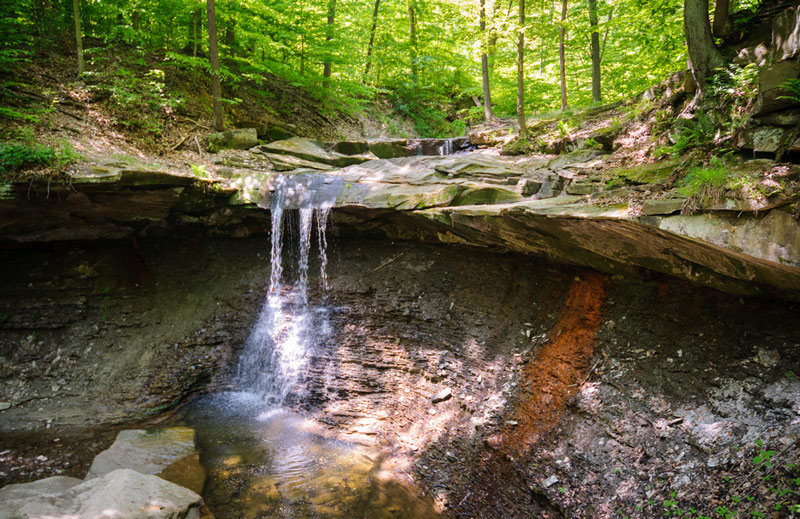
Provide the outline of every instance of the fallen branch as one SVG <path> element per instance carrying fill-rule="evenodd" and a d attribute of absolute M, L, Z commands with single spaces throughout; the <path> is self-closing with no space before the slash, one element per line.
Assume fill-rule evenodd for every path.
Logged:
<path fill-rule="evenodd" d="M 209 131 L 213 130 L 209 127 L 201 124 L 197 121 L 195 121 L 186 117 L 184 117 L 180 119 L 191 123 L 192 123 L 196 126 Z"/>
<path fill-rule="evenodd" d="M 373 270 L 372 271 L 373 273 L 377 271 L 390 264 L 401 257 L 406 253 L 404 252 L 403 252 L 388 260 L 377 267 Z"/>
<path fill-rule="evenodd" d="M 191 135 L 192 134 L 187 134 L 185 137 L 172 147 L 171 146 L 170 151 L 174 151 L 182 145 Z"/>
<path fill-rule="evenodd" d="M 58 107 L 59 106 L 54 106 L 53 108 L 57 111 L 61 113 L 76 119 L 82 122 L 87 122 L 84 118 L 77 115 L 71 113 Z"/>
<path fill-rule="evenodd" d="M 195 144 L 196 143 L 198 154 L 202 155 L 202 152 L 200 143 L 196 135 L 194 137 Z"/>

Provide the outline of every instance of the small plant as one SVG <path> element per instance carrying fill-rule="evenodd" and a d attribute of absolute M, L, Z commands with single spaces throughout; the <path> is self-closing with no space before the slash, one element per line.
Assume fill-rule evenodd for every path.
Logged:
<path fill-rule="evenodd" d="M 791 93 L 788 95 L 779 97 L 779 99 L 786 99 L 794 101 L 796 103 L 800 103 L 800 78 L 794 78 L 786 81 L 780 85 L 783 89 L 787 90 Z"/>
<path fill-rule="evenodd" d="M 209 173 L 206 166 L 204 165 L 191 164 L 191 168 L 193 175 L 199 178 L 205 179 L 209 179 Z"/>
<path fill-rule="evenodd" d="M 693 198 L 704 203 L 710 201 L 717 200 L 722 197 L 729 175 L 729 170 L 720 158 L 713 157 L 708 166 L 691 168 L 681 183 L 680 189 L 681 193 L 688 197 Z"/>
<path fill-rule="evenodd" d="M 568 137 L 575 129 L 568 120 L 559 120 L 557 124 L 557 132 L 560 137 Z"/>

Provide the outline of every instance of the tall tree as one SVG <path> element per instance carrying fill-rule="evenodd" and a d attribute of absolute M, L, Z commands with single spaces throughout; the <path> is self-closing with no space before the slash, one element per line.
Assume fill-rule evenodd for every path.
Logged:
<path fill-rule="evenodd" d="M 716 0 L 715 6 L 713 26 L 713 33 L 715 37 L 724 39 L 728 37 L 732 34 L 733 30 L 732 24 L 730 18 L 730 9 L 729 0 Z"/>
<path fill-rule="evenodd" d="M 81 26 L 80 9 L 79 0 L 73 0 L 73 9 L 75 32 L 76 45 L 77 49 L 78 70 L 78 74 L 81 75 L 85 72 L 85 67 L 82 42 Z"/>
<path fill-rule="evenodd" d="M 597 0 L 588 0 L 589 19 L 591 34 L 591 51 L 592 73 L 592 99 L 594 103 L 601 103 L 601 61 L 600 38 L 598 27 L 598 21 Z"/>
<path fill-rule="evenodd" d="M 326 55 L 326 59 L 324 63 L 323 77 L 327 80 L 331 77 L 332 69 L 331 51 L 332 52 L 330 43 L 333 39 L 335 26 L 334 28 L 336 9 L 336 0 L 328 0 L 327 20 L 326 31 L 326 42 L 327 46 Z M 326 85 L 329 83 L 326 80 Z"/>
<path fill-rule="evenodd" d="M 566 37 L 566 24 L 568 0 L 562 0 L 562 8 L 560 29 L 559 36 L 559 53 L 560 75 L 561 101 L 561 108 L 562 112 L 568 108 L 567 98 L 566 71 L 565 43 Z"/>
<path fill-rule="evenodd" d="M 221 101 L 222 93 L 221 94 L 220 68 L 217 35 L 217 30 L 214 0 L 207 0 L 207 19 L 209 39 L 209 59 L 211 68 L 212 91 L 214 122 L 214 127 L 218 132 L 224 129 L 223 113 Z"/>
<path fill-rule="evenodd" d="M 724 61 L 722 56 L 716 47 L 712 35 L 709 18 L 709 5 L 708 0 L 684 0 L 684 28 L 687 46 L 693 75 L 698 87 L 698 94 L 701 92 L 713 70 L 722 66 Z"/>
<path fill-rule="evenodd" d="M 490 85 L 489 80 L 489 63 L 487 51 L 488 41 L 486 37 L 486 17 L 485 0 L 480 0 L 480 17 L 481 45 L 481 67 L 484 104 L 484 113 L 486 122 L 490 122 L 494 117 L 492 110 Z"/>
<path fill-rule="evenodd" d="M 377 27 L 380 0 L 375 0 L 372 18 L 372 24 L 371 28 L 368 48 L 367 52 L 365 69 L 362 82 L 366 82 L 371 66 L 372 60 L 371 62 L 373 52 L 375 35 Z"/>
<path fill-rule="evenodd" d="M 528 136 L 527 127 L 525 116 L 524 97 L 524 43 L 525 21 L 525 0 L 518 0 L 518 14 L 519 20 L 517 46 L 517 100 L 516 105 L 519 130 L 519 140 L 527 140 Z"/>
<path fill-rule="evenodd" d="M 418 76 L 417 61 L 418 57 L 417 40 L 417 31 L 416 8 L 416 0 L 408 0 L 408 13 L 409 23 L 410 43 L 411 65 L 412 80 L 414 83 L 418 83 Z"/>

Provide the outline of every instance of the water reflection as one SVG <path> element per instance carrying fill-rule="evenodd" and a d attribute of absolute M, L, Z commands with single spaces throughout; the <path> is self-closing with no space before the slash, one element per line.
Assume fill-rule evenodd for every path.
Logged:
<path fill-rule="evenodd" d="M 386 480 L 385 471 L 381 471 L 382 458 L 374 449 L 327 439 L 316 433 L 313 423 L 292 412 L 281 409 L 266 409 L 260 396 L 249 393 L 225 393 L 204 398 L 189 407 L 186 418 L 188 424 L 196 429 L 204 465 L 209 472 L 203 496 L 217 519 L 252 518 L 343 519 L 419 519 L 438 518 L 431 501 L 418 498 L 396 481 Z"/>

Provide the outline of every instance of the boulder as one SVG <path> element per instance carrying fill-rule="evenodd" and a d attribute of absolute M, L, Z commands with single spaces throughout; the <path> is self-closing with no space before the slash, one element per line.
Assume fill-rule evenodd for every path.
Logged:
<path fill-rule="evenodd" d="M 783 128 L 771 126 L 763 126 L 750 130 L 746 131 L 741 137 L 738 143 L 741 148 L 751 149 L 755 152 L 774 153 L 778 150 L 779 146 L 785 135 L 785 131 Z"/>
<path fill-rule="evenodd" d="M 197 493 L 154 476 L 127 469 L 119 469 L 94 479 L 76 484 L 72 478 L 62 478 L 58 481 L 52 481 L 56 478 L 7 487 L 0 491 L 0 519 L 40 519 L 44 517 L 68 517 L 72 519 L 194 519 L 200 518 L 200 508 L 204 502 Z"/>
<path fill-rule="evenodd" d="M 377 157 L 381 159 L 387 159 L 414 156 L 419 154 L 416 147 L 411 144 L 407 139 L 382 139 L 369 141 L 369 151 Z"/>
<path fill-rule="evenodd" d="M 580 150 L 561 155 L 551 160 L 547 165 L 550 170 L 557 171 L 566 167 L 576 164 L 587 162 L 603 154 L 600 150 L 587 149 L 585 150 Z"/>
<path fill-rule="evenodd" d="M 765 115 L 756 119 L 760 125 L 784 126 L 795 126 L 800 124 L 800 110 L 792 110 L 790 111 L 783 111 Z"/>
<path fill-rule="evenodd" d="M 334 151 L 346 155 L 356 155 L 368 153 L 370 149 L 369 143 L 362 141 L 344 141 L 338 142 L 334 145 Z"/>
<path fill-rule="evenodd" d="M 121 468 L 130 469 L 145 474 L 159 475 L 170 481 L 192 489 L 198 492 L 202 490 L 205 474 L 197 456 L 194 439 L 195 433 L 193 429 L 182 427 L 148 430 L 124 430 L 119 432 L 113 445 L 95 457 L 86 477 L 87 481 Z M 175 470 L 174 464 L 181 470 Z"/>
<path fill-rule="evenodd" d="M 239 128 L 217 133 L 210 134 L 208 138 L 209 140 L 209 151 L 216 152 L 225 149 L 248 149 L 258 145 L 257 129 L 253 128 Z"/>
<path fill-rule="evenodd" d="M 520 190 L 523 196 L 532 196 L 538 193 L 542 186 L 543 182 L 539 180 L 531 178 L 522 178 L 519 183 Z"/>
<path fill-rule="evenodd" d="M 800 7 L 795 6 L 786 9 L 773 18 L 772 23 L 772 32 L 771 49 L 773 56 L 776 61 L 788 60 L 797 57 L 800 52 Z"/>
<path fill-rule="evenodd" d="M 352 155 L 347 155 L 334 151 L 329 151 L 325 143 L 305 138 L 294 137 L 290 139 L 273 142 L 260 147 L 260 151 L 270 154 L 291 156 L 312 162 L 325 164 L 336 167 L 344 167 L 376 159 L 377 157 L 371 153 Z"/>
<path fill-rule="evenodd" d="M 7 503 L 11 501 L 20 500 L 25 501 L 35 499 L 40 496 L 58 494 L 70 489 L 82 483 L 81 479 L 63 476 L 55 476 L 28 483 L 14 484 L 0 488 L 0 503 Z M 0 509 L 0 518 L 3 512 Z"/>
<path fill-rule="evenodd" d="M 590 195 L 595 193 L 601 191 L 603 187 L 601 184 L 589 182 L 583 182 L 579 183 L 575 183 L 571 184 L 566 187 L 566 193 L 569 195 Z"/>
<path fill-rule="evenodd" d="M 755 104 L 752 113 L 753 116 L 759 116 L 767 114 L 790 107 L 794 102 L 789 99 L 780 99 L 790 93 L 780 86 L 790 79 L 797 78 L 800 74 L 800 61 L 796 59 L 774 63 L 765 67 L 759 76 L 758 92 Z"/>
<path fill-rule="evenodd" d="M 732 60 L 734 64 L 744 67 L 750 64 L 754 64 L 760 67 L 764 65 L 766 62 L 770 52 L 769 48 L 764 43 L 760 43 L 754 46 L 743 48 Z"/>
<path fill-rule="evenodd" d="M 259 121 L 249 120 L 247 121 L 242 121 L 236 124 L 237 128 L 252 128 L 256 130 L 258 139 L 268 142 L 287 139 L 297 136 L 292 130 L 282 126 L 279 126 L 274 123 L 266 121 Z M 288 126 L 293 128 L 293 124 Z"/>

